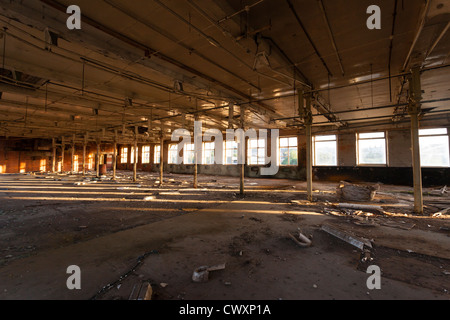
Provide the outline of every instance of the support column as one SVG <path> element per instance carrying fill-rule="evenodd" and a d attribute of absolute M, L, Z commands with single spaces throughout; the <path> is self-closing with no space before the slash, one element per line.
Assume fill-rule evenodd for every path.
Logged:
<path fill-rule="evenodd" d="M 163 157 L 164 151 L 164 131 L 165 130 L 161 129 L 160 138 L 160 186 L 163 186 L 163 179 L 164 161 L 164 155 Z"/>
<path fill-rule="evenodd" d="M 306 142 L 306 170 L 307 192 L 307 200 L 311 202 L 313 201 L 313 179 L 312 166 L 313 162 L 312 155 L 312 126 L 313 118 L 312 120 L 311 98 L 311 94 L 305 94 L 300 90 L 298 91 L 299 101 L 299 113 L 303 118 L 305 126 Z"/>
<path fill-rule="evenodd" d="M 55 173 L 56 171 L 56 143 L 55 138 L 52 138 L 52 173 Z"/>
<path fill-rule="evenodd" d="M 134 145 L 134 155 L 133 172 L 133 182 L 136 182 L 137 180 L 137 171 L 138 153 L 138 146 L 137 141 L 135 138 Z"/>
<path fill-rule="evenodd" d="M 85 176 L 86 172 L 86 156 L 87 140 L 87 136 L 85 136 L 83 146 L 83 152 L 82 173 L 83 177 Z"/>
<path fill-rule="evenodd" d="M 419 115 L 421 112 L 421 101 L 422 97 L 420 75 L 420 69 L 417 67 L 412 70 L 412 74 L 409 79 L 409 90 L 410 94 L 409 99 L 409 105 L 408 109 L 411 119 L 411 135 L 412 139 L 411 143 L 414 187 L 414 207 L 415 213 L 420 214 L 424 213 L 423 207 L 422 178 L 420 153 L 419 134 Z"/>
<path fill-rule="evenodd" d="M 244 181 L 245 177 L 245 173 L 246 153 L 246 145 L 245 134 L 241 137 L 239 145 L 239 151 L 240 149 L 241 156 L 239 157 L 241 161 L 239 173 L 240 173 L 240 194 L 242 197 L 245 193 L 245 185 Z M 242 105 L 240 108 L 240 126 L 243 132 L 245 132 L 245 109 Z"/>
<path fill-rule="evenodd" d="M 96 161 L 96 177 L 99 178 L 100 176 L 100 140 L 97 140 L 97 144 Z"/>
<path fill-rule="evenodd" d="M 198 163 L 200 152 L 200 148 L 202 148 L 201 141 L 199 141 L 199 139 L 198 135 L 200 135 L 200 140 L 201 138 L 201 132 L 197 132 L 197 127 L 194 123 L 194 177 L 193 186 L 195 189 L 198 188 Z M 199 119 L 198 113 L 196 113 L 194 118 L 195 122 L 196 123 Z"/>
<path fill-rule="evenodd" d="M 64 158 L 65 152 L 65 140 L 63 136 L 62 138 L 62 142 L 61 147 L 62 151 L 61 154 L 62 152 L 61 159 L 61 173 L 65 172 L 64 171 L 64 164 L 65 156 Z"/>
<path fill-rule="evenodd" d="M 115 130 L 115 133 L 113 147 L 113 180 L 116 180 L 117 162 L 117 130 Z"/>
<path fill-rule="evenodd" d="M 71 174 L 74 174 L 75 170 L 74 165 L 75 147 L 75 135 L 74 135 L 72 140 L 71 151 Z"/>

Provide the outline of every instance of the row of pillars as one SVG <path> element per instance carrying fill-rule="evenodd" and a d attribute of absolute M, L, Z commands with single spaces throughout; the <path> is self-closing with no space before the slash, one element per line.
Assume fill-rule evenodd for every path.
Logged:
<path fill-rule="evenodd" d="M 420 68 L 417 67 L 412 70 L 408 78 L 409 86 L 408 110 L 411 120 L 411 135 L 412 139 L 411 144 L 413 171 L 414 193 L 414 211 L 418 214 L 424 214 L 423 201 L 421 163 L 420 156 L 419 133 L 419 117 L 421 113 L 421 106 L 422 94 L 420 74 Z M 307 189 L 307 200 L 313 202 L 313 172 L 312 168 L 313 164 L 312 145 L 312 126 L 313 122 L 312 111 L 312 97 L 311 93 L 305 93 L 299 89 L 298 93 L 299 101 L 299 115 L 303 118 L 306 134 L 306 167 Z"/>
<path fill-rule="evenodd" d="M 57 172 L 56 164 L 57 158 L 57 148 L 59 145 L 61 148 L 61 171 L 64 172 L 65 150 L 66 144 L 71 145 L 71 173 L 75 172 L 74 164 L 75 148 L 75 136 L 71 143 L 66 143 L 65 137 L 62 137 L 60 145 L 57 144 L 55 138 L 52 139 L 52 174 Z M 88 140 L 86 136 L 83 145 L 82 168 L 82 175 L 85 176 L 86 172 L 86 155 Z M 117 155 L 117 144 L 116 139 L 113 144 L 113 179 L 116 180 Z M 101 141 L 97 140 L 96 165 L 96 172 L 97 177 L 100 177 L 100 149 Z"/>
<path fill-rule="evenodd" d="M 408 80 L 410 89 L 409 106 L 408 110 L 411 118 L 411 134 L 412 140 L 411 145 L 413 169 L 414 191 L 415 205 L 414 203 L 415 213 L 423 214 L 422 178 L 421 171 L 419 137 L 419 116 L 421 112 L 421 103 L 422 95 L 419 68 L 414 68 Z M 312 127 L 313 122 L 312 111 L 312 95 L 299 90 L 298 94 L 299 100 L 299 115 L 303 118 L 306 132 L 306 165 L 307 197 L 308 201 L 313 202 L 313 188 Z M 160 185 L 163 186 L 164 155 L 164 137 L 163 130 L 161 130 L 160 141 Z M 243 162 L 240 166 L 240 194 L 244 195 L 244 186 L 245 166 Z M 117 152 L 117 143 L 114 139 L 113 166 L 113 179 L 116 180 Z M 194 167 L 194 188 L 198 188 L 198 155 L 196 152 Z M 135 156 L 133 170 L 133 181 L 137 181 L 137 165 L 138 153 L 135 151 Z M 87 138 L 83 145 L 83 175 L 85 175 L 86 161 L 86 152 Z M 99 164 L 100 156 L 100 141 L 97 141 L 97 169 L 97 177 L 100 176 Z M 56 158 L 56 146 L 55 139 L 53 139 L 53 157 L 52 172 L 55 172 Z M 241 127 L 244 128 L 244 114 L 245 110 L 241 107 Z M 64 167 L 64 154 L 65 142 L 63 137 L 62 142 L 62 164 Z M 74 171 L 73 164 L 75 142 L 73 138 L 72 147 L 72 171 Z M 137 150 L 137 138 L 134 143 L 135 150 Z M 134 135 L 137 137 L 137 127 Z"/>

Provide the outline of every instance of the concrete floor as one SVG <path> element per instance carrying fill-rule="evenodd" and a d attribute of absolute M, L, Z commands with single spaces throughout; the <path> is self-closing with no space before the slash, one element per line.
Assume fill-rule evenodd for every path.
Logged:
<path fill-rule="evenodd" d="M 243 198 L 238 195 L 238 178 L 200 176 L 200 188 L 192 189 L 192 176 L 166 174 L 164 188 L 157 187 L 157 174 L 141 173 L 137 183 L 131 182 L 129 172 L 120 172 L 118 182 L 107 178 L 97 181 L 90 175 L 87 179 L 77 175 L 0 175 L 0 238 L 2 245 L 0 256 L 0 300 L 28 299 L 71 299 L 126 300 L 143 298 L 147 282 L 153 286 L 153 300 L 291 300 L 314 299 L 449 299 L 450 241 L 449 235 L 450 219 L 449 215 L 436 218 L 411 215 L 410 187 L 383 186 L 373 203 L 384 206 L 387 215 L 363 215 L 362 221 L 373 221 L 375 226 L 370 227 L 354 222 L 361 222 L 361 214 L 357 220 L 355 214 L 338 216 L 327 214 L 325 208 L 332 208 L 337 202 L 334 183 L 315 182 L 315 203 L 307 203 L 304 181 L 246 179 L 247 194 Z M 352 235 L 363 236 L 372 241 L 373 247 L 370 251 L 373 261 L 363 263 L 361 250 L 321 230 L 323 224 L 339 228 Z M 208 283 L 194 283 L 191 278 L 193 271 L 200 266 L 211 266 L 225 263 L 225 270 L 211 272 Z M 368 290 L 366 283 L 368 278 L 367 267 L 373 264 L 380 266 L 382 273 L 382 290 Z M 72 264 L 81 268 L 81 290 L 67 290 L 67 268 Z M 313 246 L 300 249 L 289 236 L 299 229 L 312 240 Z M 445 206 L 449 196 L 425 197 L 425 201 L 437 206 Z M 403 224 L 414 223 L 413 229 L 398 228 Z M 427 204 L 428 213 L 440 210 Z"/>

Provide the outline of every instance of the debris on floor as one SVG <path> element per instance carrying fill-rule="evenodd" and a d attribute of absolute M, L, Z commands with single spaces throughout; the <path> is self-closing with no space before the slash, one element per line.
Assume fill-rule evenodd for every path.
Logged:
<path fill-rule="evenodd" d="M 360 249 L 361 250 L 363 250 L 365 246 L 372 248 L 372 246 L 371 242 L 367 239 L 348 234 L 348 233 L 342 230 L 337 229 L 336 227 L 332 227 L 328 225 L 324 224 L 323 226 L 322 224 L 321 230 L 322 230 L 329 234 L 334 236 Z"/>
<path fill-rule="evenodd" d="M 299 246 L 303 248 L 311 247 L 312 245 L 312 241 L 309 239 L 299 231 L 297 235 L 292 235 L 294 234 L 289 233 L 289 235 L 294 242 Z"/>
<path fill-rule="evenodd" d="M 373 185 L 359 185 L 346 182 L 342 180 L 336 190 L 336 193 L 340 201 L 371 201 L 375 198 L 376 192 L 380 189 L 379 185 L 371 186 Z"/>
<path fill-rule="evenodd" d="M 225 270 L 225 264 L 226 263 L 218 265 L 209 267 L 210 266 L 201 266 L 194 270 L 192 277 L 192 281 L 198 283 L 203 282 L 207 282 L 209 279 L 209 273 L 213 271 Z"/>

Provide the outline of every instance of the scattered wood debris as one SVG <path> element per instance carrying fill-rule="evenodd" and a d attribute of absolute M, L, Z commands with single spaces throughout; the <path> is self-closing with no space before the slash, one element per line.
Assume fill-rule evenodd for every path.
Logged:
<path fill-rule="evenodd" d="M 375 197 L 376 193 L 379 189 L 379 185 L 371 186 L 373 185 L 360 185 L 349 183 L 342 180 L 337 188 L 336 193 L 340 201 L 373 201 Z"/>

